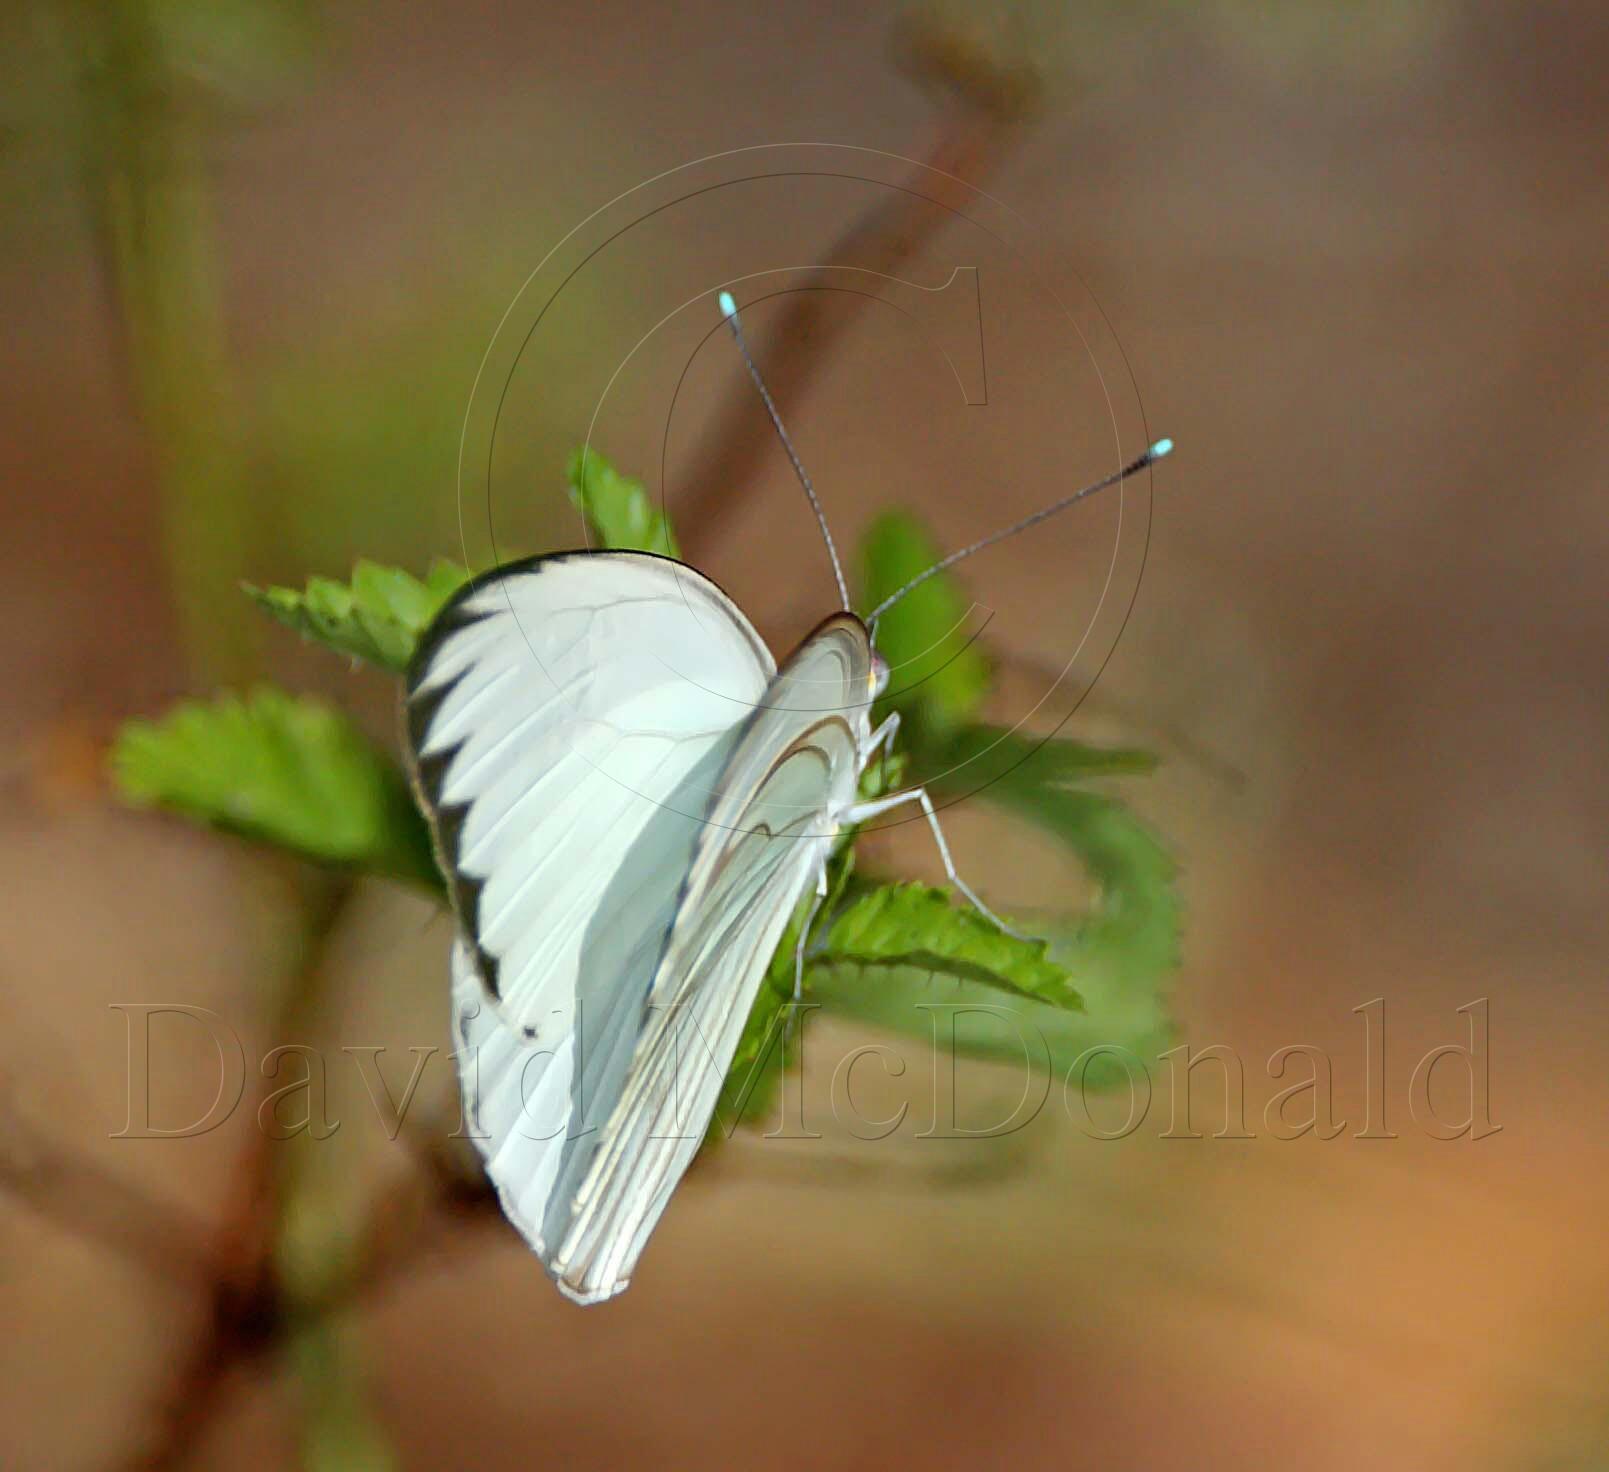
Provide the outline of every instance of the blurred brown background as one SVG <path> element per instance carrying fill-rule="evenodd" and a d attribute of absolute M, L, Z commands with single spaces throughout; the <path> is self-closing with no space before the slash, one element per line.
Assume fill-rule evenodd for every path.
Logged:
<path fill-rule="evenodd" d="M 6 1192 L 0 1203 L 0 1461 L 9 1466 L 1257 1466 L 1586 1469 L 1608 1463 L 1604 242 L 1608 38 L 1603 8 L 1394 0 L 1377 6 L 1106 6 L 919 13 L 956 53 L 929 67 L 896 46 L 894 14 L 724 4 L 28 7 L 7 20 L 0 345 Z M 224 841 L 116 809 L 98 777 L 117 720 L 253 668 L 334 696 L 389 733 L 392 691 L 220 612 L 236 578 L 341 573 L 357 554 L 417 565 L 456 550 L 458 428 L 498 315 L 542 255 L 579 219 L 645 178 L 716 151 L 779 140 L 826 140 L 925 158 L 963 111 L 930 67 L 1043 76 L 1032 120 L 1008 125 L 971 162 L 1105 308 L 1133 368 L 1148 424 L 1179 441 L 1157 478 L 1150 554 L 1135 613 L 1076 730 L 1157 746 L 1164 772 L 1132 793 L 1181 861 L 1189 919 L 1176 991 L 1181 1036 L 1247 1061 L 1249 1141 L 1160 1139 L 1162 1098 L 1144 1127 L 1118 1143 L 1086 1140 L 1057 1109 L 1026 1132 L 962 1150 L 917 1139 L 925 1087 L 919 1048 L 888 1100 L 913 1099 L 912 1122 L 878 1145 L 824 1141 L 816 1151 L 751 1137 L 686 1182 L 624 1299 L 574 1310 L 508 1229 L 446 1215 L 327 1334 L 293 1331 L 211 1368 L 206 1254 L 240 1213 L 232 1196 L 257 1136 L 245 1117 L 200 1140 L 124 1141 L 124 1023 L 108 1004 L 176 1000 L 217 1009 L 258 1058 L 279 1043 L 445 1044 L 444 929 L 421 902 L 366 889 L 333 939 L 328 999 L 294 1038 L 260 992 L 296 879 Z M 1042 435 L 980 493 L 987 458 L 869 328 L 854 330 L 791 412 L 848 536 L 872 509 L 914 504 L 948 542 L 1106 465 Z M 331 1112 L 347 1121 L 309 1168 L 324 1181 L 317 1253 L 369 1251 L 380 1222 L 404 1238 L 418 1228 L 417 1161 L 377 1129 L 355 1070 L 331 1071 Z M 831 593 L 771 462 L 699 558 L 780 642 Z M 569 539 L 562 458 L 585 434 L 596 381 L 522 400 L 524 460 L 506 472 L 511 541 Z M 1491 1113 L 1501 1132 L 1435 1141 L 1407 1116 L 1413 1065 L 1430 1047 L 1464 1040 L 1459 1005 L 1491 998 Z M 1269 1139 L 1264 1059 L 1288 1043 L 1327 1048 L 1349 1130 L 1333 1141 Z M 1078 528 L 1015 543 L 980 580 L 1010 604 L 1024 652 L 1054 631 Z M 1069 876 L 1046 870 L 1015 832 L 963 811 L 951 825 L 962 862 L 1009 902 L 1055 903 Z M 1351 1010 L 1384 997 L 1389 1122 L 1401 1138 L 1362 1142 L 1363 1020 Z M 200 1111 L 211 1054 L 176 1032 L 152 1110 Z M 639 306 L 628 272 L 580 291 L 571 331 L 622 332 Z M 704 218 L 658 237 L 670 267 L 707 259 Z M 856 200 L 821 197 L 814 251 L 855 218 Z M 686 425 L 710 422 L 735 379 L 712 367 Z M 165 67 L 117 49 L 158 13 Z M 1002 423 L 1025 435 L 1040 419 L 1030 373 Z M 727 225 L 723 262 L 766 239 L 766 219 Z M 144 169 L 142 246 L 116 182 Z M 1215 1129 L 1211 1069 L 1198 1071 L 1198 1128 Z M 651 477 L 649 433 L 612 457 Z M 908 872 L 936 871 L 924 844 L 896 840 Z"/>

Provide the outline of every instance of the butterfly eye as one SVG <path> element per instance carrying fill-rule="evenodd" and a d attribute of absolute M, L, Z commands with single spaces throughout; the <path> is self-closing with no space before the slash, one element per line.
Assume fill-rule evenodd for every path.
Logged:
<path fill-rule="evenodd" d="M 875 699 L 883 694 L 889 684 L 890 670 L 882 656 L 874 651 L 868 681 L 870 697 Z"/>

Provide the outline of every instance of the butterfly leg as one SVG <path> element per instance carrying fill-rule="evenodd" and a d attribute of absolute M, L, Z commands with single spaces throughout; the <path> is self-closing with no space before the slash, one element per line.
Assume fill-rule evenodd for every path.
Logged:
<path fill-rule="evenodd" d="M 885 751 L 891 748 L 900 725 L 900 715 L 898 711 L 890 713 L 887 717 L 871 734 L 862 763 L 863 767 L 881 747 Z"/>
<path fill-rule="evenodd" d="M 849 824 L 858 824 L 906 803 L 917 803 L 921 808 L 931 830 L 947 876 L 956 889 L 986 918 L 1002 931 L 1019 939 L 1027 938 L 1003 922 L 966 883 L 957 872 L 931 799 L 924 787 L 916 787 L 887 797 L 854 805 L 843 820 Z"/>
<path fill-rule="evenodd" d="M 900 726 L 900 714 L 896 711 L 891 713 L 872 733 L 863 758 L 860 764 L 863 771 L 869 763 L 873 754 L 877 753 L 880 764 L 879 777 L 879 788 L 886 787 L 886 761 Z"/>

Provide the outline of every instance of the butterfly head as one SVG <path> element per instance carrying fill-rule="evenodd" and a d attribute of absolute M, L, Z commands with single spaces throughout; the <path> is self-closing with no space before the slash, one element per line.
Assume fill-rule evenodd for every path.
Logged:
<path fill-rule="evenodd" d="M 874 702 L 886 691 L 890 678 L 890 669 L 883 657 L 874 648 L 872 652 L 870 668 L 868 676 L 868 698 Z"/>

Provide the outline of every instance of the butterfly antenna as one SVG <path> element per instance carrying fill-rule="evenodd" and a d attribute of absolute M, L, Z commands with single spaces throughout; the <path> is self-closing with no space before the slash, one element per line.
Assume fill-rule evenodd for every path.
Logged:
<path fill-rule="evenodd" d="M 1048 519 L 1084 499 L 1121 482 L 1171 453 L 1174 441 L 1164 438 L 1155 442 L 1141 455 L 1120 470 L 1026 517 L 1020 521 L 948 555 L 916 576 L 878 605 L 867 617 L 868 624 L 873 625 L 893 605 L 924 582 L 974 554 Z"/>
<path fill-rule="evenodd" d="M 760 374 L 747 345 L 734 299 L 728 291 L 719 292 L 718 304 L 732 332 L 736 344 L 776 431 L 811 505 L 825 542 L 844 609 L 850 609 L 849 594 L 834 542 L 819 499 L 783 424 L 775 404 Z"/>

